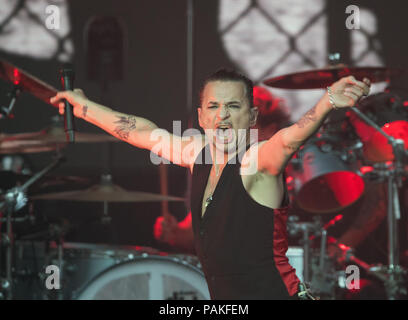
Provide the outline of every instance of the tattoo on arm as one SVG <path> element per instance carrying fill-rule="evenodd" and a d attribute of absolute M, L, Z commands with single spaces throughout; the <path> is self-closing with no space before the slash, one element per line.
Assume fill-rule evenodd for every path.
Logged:
<path fill-rule="evenodd" d="M 82 109 L 82 117 L 85 118 L 86 118 L 88 107 L 89 106 L 84 105 Z"/>
<path fill-rule="evenodd" d="M 119 124 L 118 125 L 114 130 L 115 133 L 122 139 L 127 140 L 129 137 L 130 131 L 136 129 L 136 117 L 132 116 L 116 116 L 120 119 L 114 122 L 115 123 Z"/>
<path fill-rule="evenodd" d="M 315 107 L 314 107 L 306 113 L 297 123 L 297 124 L 299 128 L 303 128 L 310 122 L 314 122 L 317 120 Z"/>

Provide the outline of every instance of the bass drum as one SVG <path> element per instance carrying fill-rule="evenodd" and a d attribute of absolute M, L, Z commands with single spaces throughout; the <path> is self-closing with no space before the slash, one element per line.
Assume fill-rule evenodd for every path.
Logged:
<path fill-rule="evenodd" d="M 121 263 L 109 268 L 101 273 L 87 284 L 79 293 L 76 299 L 81 300 L 209 300 L 210 297 L 206 281 L 197 258 L 194 256 L 180 255 L 168 256 L 142 255 L 131 260 Z"/>

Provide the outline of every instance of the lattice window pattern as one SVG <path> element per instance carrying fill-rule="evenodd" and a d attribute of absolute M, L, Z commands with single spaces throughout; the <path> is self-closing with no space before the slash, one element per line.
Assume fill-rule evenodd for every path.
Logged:
<path fill-rule="evenodd" d="M 69 15 L 68 5 L 66 0 L 1 0 L 0 13 L 0 50 L 25 56 L 41 59 L 56 59 L 62 61 L 70 61 L 74 52 L 71 36 L 71 29 Z M 57 6 L 59 10 L 59 29 L 51 29 L 47 28 L 46 21 L 49 14 L 45 9 L 51 5 Z"/>
<path fill-rule="evenodd" d="M 326 0 L 287 0 L 283 1 L 275 0 L 219 0 L 219 22 L 218 29 L 225 49 L 232 60 L 257 84 L 267 78 L 284 74 L 324 67 L 327 60 L 327 40 L 330 35 L 327 23 L 328 9 Z M 351 30 L 351 54 L 353 65 L 382 65 L 381 50 L 376 34 L 376 16 L 369 10 L 361 9 L 361 30 Z M 273 88 L 273 93 L 285 99 L 292 111 L 292 119 L 296 120 L 318 100 L 323 90 L 285 90 Z"/>

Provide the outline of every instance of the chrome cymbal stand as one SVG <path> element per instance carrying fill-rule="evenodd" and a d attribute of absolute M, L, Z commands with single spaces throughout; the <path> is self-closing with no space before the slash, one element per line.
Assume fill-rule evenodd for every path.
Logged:
<path fill-rule="evenodd" d="M 297 222 L 297 217 L 291 216 L 288 222 L 288 229 L 291 236 L 296 236 L 300 234 L 302 235 L 301 244 L 303 248 L 303 282 L 308 283 L 311 279 L 310 264 L 311 266 L 311 256 L 310 247 L 311 239 L 321 228 L 321 223 L 320 219 L 317 219 L 313 222 L 300 222 L 302 223 Z"/>
<path fill-rule="evenodd" d="M 403 277 L 406 272 L 399 264 L 398 222 L 399 222 L 401 216 L 400 205 L 398 195 L 398 191 L 402 184 L 402 178 L 405 174 L 403 162 L 407 159 L 408 156 L 405 150 L 404 141 L 400 139 L 396 139 L 386 133 L 374 122 L 355 107 L 350 108 L 364 121 L 383 135 L 388 141 L 392 148 L 394 156 L 394 167 L 387 172 L 388 182 L 388 208 L 387 213 L 388 235 L 388 254 L 387 279 L 385 282 L 385 286 L 387 293 L 388 300 L 394 300 L 399 298 L 401 294 L 405 294 L 406 292 L 403 281 Z"/>
<path fill-rule="evenodd" d="M 13 114 L 12 113 L 16 103 L 18 97 L 22 90 L 20 86 L 18 85 L 14 85 L 13 89 L 9 92 L 8 96 L 9 100 L 8 106 L 0 106 L 0 119 L 11 118 L 12 118 Z"/>
<path fill-rule="evenodd" d="M 3 205 L 6 209 L 6 235 L 1 237 L 2 242 L 2 246 L 6 247 L 5 270 L 5 278 L 0 278 L 0 298 L 9 300 L 13 299 L 13 253 L 14 245 L 12 229 L 12 217 L 16 209 L 17 199 L 26 197 L 25 194 L 26 190 L 34 183 L 57 166 L 64 160 L 59 155 L 52 163 L 34 175 L 26 182 L 21 186 L 15 187 L 6 191 L 3 195 L 0 195 L 0 201 L 3 201 Z"/>
<path fill-rule="evenodd" d="M 7 192 L 4 197 L 6 217 L 6 234 L 1 234 L 1 248 L 6 247 L 5 254 L 6 252 L 5 261 L 5 277 L 0 279 L 0 295 L 1 299 L 5 299 L 10 300 L 12 299 L 12 251 L 13 241 L 11 217 L 14 210 L 14 206 L 16 202 L 14 193 Z"/>

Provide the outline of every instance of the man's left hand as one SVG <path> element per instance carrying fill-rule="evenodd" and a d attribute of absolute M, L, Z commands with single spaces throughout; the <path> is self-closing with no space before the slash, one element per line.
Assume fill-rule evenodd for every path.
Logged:
<path fill-rule="evenodd" d="M 349 76 L 341 79 L 336 82 L 330 87 L 332 99 L 334 104 L 336 108 L 350 107 L 354 106 L 363 96 L 368 96 L 370 89 L 370 81 L 368 78 L 364 78 L 363 81 L 357 81 L 354 76 Z"/>

